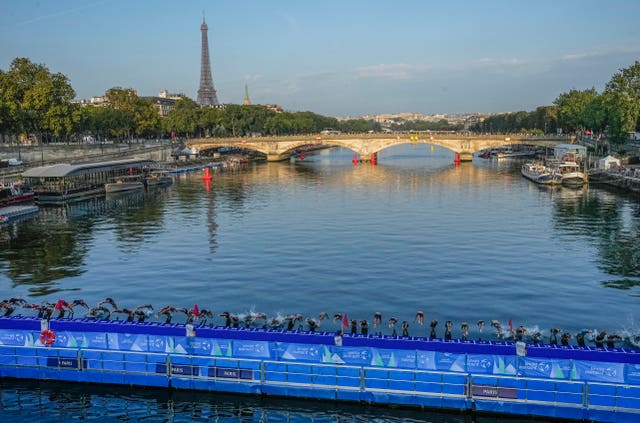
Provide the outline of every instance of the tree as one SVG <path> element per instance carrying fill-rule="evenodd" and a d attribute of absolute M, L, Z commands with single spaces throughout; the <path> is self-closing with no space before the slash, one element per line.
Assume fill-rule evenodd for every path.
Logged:
<path fill-rule="evenodd" d="M 70 132 L 73 126 L 73 107 L 69 104 L 76 94 L 65 75 L 58 73 L 52 74 L 44 65 L 32 63 L 28 58 L 17 58 L 12 61 L 9 71 L 0 78 L 0 103 L 4 104 L 5 113 L 12 124 L 13 130 L 17 133 L 24 132 L 35 135 L 38 140 L 42 143 L 42 134 L 46 131 L 52 135 L 57 136 Z"/>
<path fill-rule="evenodd" d="M 640 61 L 636 61 L 632 66 L 622 69 L 614 75 L 606 85 L 604 92 L 605 97 L 604 101 L 607 106 L 607 114 L 609 126 L 609 135 L 612 140 L 620 142 L 626 139 L 628 132 L 635 131 L 638 127 L 638 121 L 640 117 Z"/>
<path fill-rule="evenodd" d="M 599 93 L 593 88 L 581 91 L 573 89 L 566 93 L 561 93 L 553 102 L 557 106 L 558 120 L 558 125 L 566 131 L 573 131 L 585 129 L 587 126 L 587 109 L 590 103 L 594 102 Z"/>
<path fill-rule="evenodd" d="M 174 108 L 168 114 L 164 121 L 164 128 L 169 132 L 174 130 L 188 138 L 196 132 L 200 118 L 200 107 L 196 102 L 188 98 L 182 98 L 177 100 Z"/>

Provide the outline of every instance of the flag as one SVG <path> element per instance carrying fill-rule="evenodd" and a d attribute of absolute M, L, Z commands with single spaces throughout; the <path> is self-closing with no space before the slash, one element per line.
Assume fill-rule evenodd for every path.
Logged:
<path fill-rule="evenodd" d="M 193 310 L 193 312 L 194 316 L 198 317 L 199 315 L 199 309 L 197 305 L 198 304 L 195 304 Z"/>
<path fill-rule="evenodd" d="M 345 312 L 343 319 L 343 326 L 348 327 L 349 325 L 349 321 L 346 313 Z"/>
<path fill-rule="evenodd" d="M 54 308 L 56 309 L 54 310 L 61 310 L 63 306 L 63 300 L 58 300 Z"/>
<path fill-rule="evenodd" d="M 511 317 L 509 320 L 509 324 L 510 332 L 513 332 L 513 323 Z"/>

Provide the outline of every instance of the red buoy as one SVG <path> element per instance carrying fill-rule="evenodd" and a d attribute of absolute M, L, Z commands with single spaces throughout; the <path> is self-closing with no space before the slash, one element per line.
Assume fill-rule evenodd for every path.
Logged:
<path fill-rule="evenodd" d="M 352 158 L 352 163 L 355 165 L 357 165 L 359 162 L 357 155 L 357 153 L 354 153 L 353 160 Z"/>
<path fill-rule="evenodd" d="M 205 175 L 201 178 L 205 181 L 207 181 L 211 180 L 210 171 L 209 167 L 205 167 Z"/>
<path fill-rule="evenodd" d="M 305 156 L 304 151 L 301 151 L 300 155 L 300 159 L 303 160 L 305 159 Z"/>
<path fill-rule="evenodd" d="M 459 165 L 460 163 L 460 156 L 458 152 L 455 153 L 454 163 L 455 165 Z"/>
<path fill-rule="evenodd" d="M 373 153 L 371 157 L 371 163 L 372 165 L 376 165 L 377 163 L 377 153 Z"/>

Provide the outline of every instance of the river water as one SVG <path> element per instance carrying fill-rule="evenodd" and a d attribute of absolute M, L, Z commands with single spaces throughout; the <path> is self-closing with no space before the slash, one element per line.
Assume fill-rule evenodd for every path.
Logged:
<path fill-rule="evenodd" d="M 71 204 L 65 207 L 43 207 L 35 219 L 0 228 L 0 298 L 21 296 L 33 303 L 83 298 L 91 306 L 110 296 L 124 309 L 146 304 L 206 309 L 243 315 L 253 311 L 273 316 L 299 313 L 311 318 L 324 311 L 372 321 L 374 312 L 410 323 L 410 335 L 427 336 L 431 319 L 439 320 L 438 337 L 443 335 L 445 320 L 452 320 L 456 337 L 462 321 L 470 322 L 471 338 L 496 339 L 490 320 L 541 332 L 547 340 L 552 326 L 574 334 L 583 328 L 619 333 L 626 339 L 617 346 L 632 347 L 640 330 L 640 254 L 637 246 L 640 227 L 640 207 L 637 198 L 591 186 L 578 190 L 537 186 L 519 175 L 520 162 L 477 160 L 454 167 L 452 151 L 420 144 L 394 147 L 381 152 L 377 166 L 351 163 L 352 152 L 341 149 L 322 150 L 300 162 L 251 164 L 245 171 L 218 174 L 206 185 L 200 173 L 180 174 L 171 187 Z M 0 390 L 0 414 L 18 419 L 60 421 L 71 417 L 61 403 L 72 402 L 76 417 L 134 421 L 351 421 L 465 421 L 468 416 L 253 398 L 96 388 L 89 392 L 82 388 L 4 381 Z M 422 326 L 413 320 L 416 311 L 423 310 L 427 324 Z M 337 324 L 325 319 L 319 330 L 338 330 Z M 482 334 L 475 325 L 479 319 L 487 322 Z M 392 333 L 385 323 L 382 332 Z"/>

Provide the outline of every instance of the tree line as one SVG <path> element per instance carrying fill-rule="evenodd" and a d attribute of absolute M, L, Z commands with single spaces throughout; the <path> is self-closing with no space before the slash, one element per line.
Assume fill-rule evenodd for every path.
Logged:
<path fill-rule="evenodd" d="M 590 130 L 594 134 L 602 135 L 614 142 L 622 142 L 628 139 L 628 133 L 637 131 L 640 126 L 640 61 L 636 61 L 634 64 L 615 73 L 600 93 L 594 88 L 583 90 L 572 89 L 568 92 L 562 93 L 555 99 L 552 106 L 542 106 L 533 111 L 523 111 L 499 114 L 488 117 L 482 122 L 474 125 L 469 129 L 478 132 L 505 132 L 554 133 L 560 128 L 565 134 Z"/>
<path fill-rule="evenodd" d="M 77 141 L 89 134 L 99 140 L 114 139 L 150 138 L 215 136 L 286 135 L 317 133 L 327 128 L 348 132 L 363 132 L 381 130 L 379 123 L 362 119 L 342 121 L 307 111 L 301 112 L 281 112 L 262 105 L 243 106 L 231 104 L 218 108 L 202 108 L 194 101 L 188 98 L 177 99 L 175 105 L 165 118 L 161 118 L 151 99 L 139 97 L 133 88 L 113 87 L 105 92 L 106 104 L 102 106 L 83 106 L 73 102 L 75 92 L 66 76 L 60 73 L 52 73 L 45 65 L 33 63 L 28 58 L 15 58 L 7 71 L 0 70 L 0 134 L 4 143 L 6 136 L 23 136 L 35 138 L 36 142 Z"/>
<path fill-rule="evenodd" d="M 7 71 L 0 70 L 0 134 L 4 143 L 6 135 L 33 137 L 37 142 L 70 141 L 79 140 L 87 134 L 99 139 L 162 138 L 172 136 L 188 138 L 206 136 L 292 135 L 319 132 L 328 128 L 348 132 L 381 131 L 381 124 L 370 120 L 356 119 L 342 121 L 308 111 L 298 112 L 281 112 L 262 105 L 243 106 L 230 104 L 220 108 L 202 107 L 189 98 L 179 99 L 165 118 L 161 118 L 151 99 L 139 97 L 134 89 L 115 87 L 106 91 L 107 105 L 99 107 L 83 106 L 72 102 L 75 92 L 66 76 L 60 73 L 52 73 L 45 65 L 33 63 L 28 58 L 15 58 Z M 559 129 L 568 132 L 589 130 L 606 136 L 613 141 L 624 141 L 628 133 L 638 130 L 640 114 L 640 61 L 615 73 L 600 94 L 593 88 L 585 90 L 571 90 L 558 96 L 551 106 L 542 106 L 533 111 L 523 111 L 493 115 L 469 129 L 479 132 L 509 132 L 554 133 Z M 462 129 L 443 120 L 438 122 L 396 122 L 391 124 L 391 130 L 454 130 Z"/>

